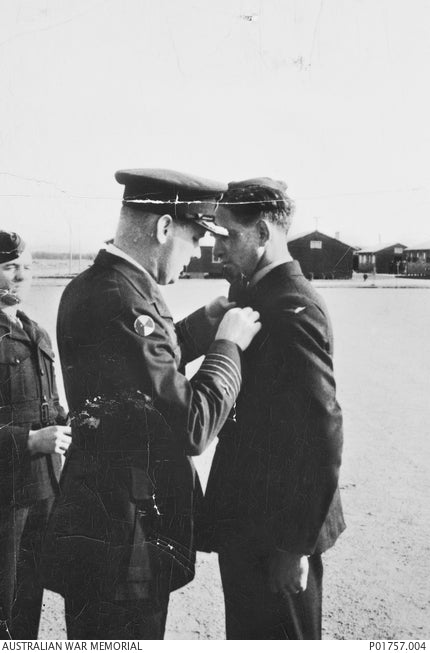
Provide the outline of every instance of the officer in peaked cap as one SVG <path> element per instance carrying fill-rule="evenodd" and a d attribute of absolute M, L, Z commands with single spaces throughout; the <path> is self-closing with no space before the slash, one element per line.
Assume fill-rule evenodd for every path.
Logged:
<path fill-rule="evenodd" d="M 237 398 L 241 381 L 241 355 L 259 329 L 258 314 L 250 308 L 233 308 L 226 298 L 218 298 L 175 325 L 157 285 L 175 282 L 190 257 L 199 253 L 199 239 L 206 230 L 217 231 L 212 218 L 216 205 L 226 187 L 222 184 L 168 170 L 139 169 L 117 171 L 116 180 L 124 186 L 123 204 L 114 240 L 100 251 L 92 267 L 80 274 L 67 286 L 60 304 L 58 320 L 58 340 L 67 397 L 72 417 L 73 441 L 62 478 L 62 493 L 54 508 L 46 540 L 45 586 L 64 595 L 68 637 L 74 639 L 163 639 L 169 592 L 189 582 L 194 574 L 193 513 L 202 491 L 190 456 L 201 453 L 219 432 Z M 183 373 L 185 363 L 203 354 L 207 354 L 197 374 L 189 381 Z"/>
<path fill-rule="evenodd" d="M 228 187 L 223 183 L 164 169 L 132 169 L 118 171 L 115 175 L 115 179 L 124 186 L 123 201 L 125 205 L 132 206 L 136 208 L 140 205 L 143 210 L 150 210 L 158 213 L 166 211 L 171 213 L 175 219 L 191 220 L 213 234 L 225 234 L 225 231 L 215 225 L 213 216 L 218 202 Z"/>
<path fill-rule="evenodd" d="M 66 451 L 71 440 L 65 412 L 59 403 L 55 380 L 52 346 L 47 332 L 32 320 L 21 310 L 30 289 L 31 281 L 31 255 L 22 238 L 15 232 L 0 231 L 0 621 L 13 639 L 37 639 L 43 590 L 38 577 L 41 541 L 51 505 L 58 490 L 58 482 L 61 466 L 61 454 Z"/>

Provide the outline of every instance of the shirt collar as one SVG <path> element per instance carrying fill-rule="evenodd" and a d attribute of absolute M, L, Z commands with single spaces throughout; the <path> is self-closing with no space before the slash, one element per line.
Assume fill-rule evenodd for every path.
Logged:
<path fill-rule="evenodd" d="M 288 262 L 292 260 L 289 256 L 284 256 L 274 261 L 260 269 L 256 271 L 249 281 L 249 286 L 252 287 L 254 286 L 265 276 L 274 268 L 278 266 Z"/>
<path fill-rule="evenodd" d="M 130 263 L 139 270 L 150 276 L 146 269 L 142 266 L 134 259 L 122 250 L 115 245 L 110 243 L 105 246 L 105 251 L 113 255 L 123 259 Z"/>

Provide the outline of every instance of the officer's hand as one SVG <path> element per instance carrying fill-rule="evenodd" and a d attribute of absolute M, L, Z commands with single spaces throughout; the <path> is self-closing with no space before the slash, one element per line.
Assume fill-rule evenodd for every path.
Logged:
<path fill-rule="evenodd" d="M 308 556 L 302 556 L 277 549 L 269 558 L 268 564 L 269 582 L 270 590 L 275 593 L 288 594 L 297 594 L 302 591 L 306 590 L 309 567 Z"/>
<path fill-rule="evenodd" d="M 35 454 L 39 453 L 48 454 L 57 453 L 64 454 L 70 446 L 71 440 L 71 428 L 67 426 L 52 425 L 38 430 L 30 430 L 28 440 L 28 448 L 31 454 Z"/>
<path fill-rule="evenodd" d="M 258 321 L 260 316 L 258 312 L 249 307 L 242 308 L 235 308 L 231 309 L 226 313 L 221 322 L 216 333 L 215 340 L 222 339 L 226 339 L 231 341 L 238 345 L 243 351 L 248 347 L 254 337 L 261 328 L 261 322 Z"/>
<path fill-rule="evenodd" d="M 208 303 L 205 307 L 206 316 L 214 326 L 218 324 L 227 311 L 236 306 L 236 302 L 230 302 L 227 298 L 223 296 L 219 296 Z"/>

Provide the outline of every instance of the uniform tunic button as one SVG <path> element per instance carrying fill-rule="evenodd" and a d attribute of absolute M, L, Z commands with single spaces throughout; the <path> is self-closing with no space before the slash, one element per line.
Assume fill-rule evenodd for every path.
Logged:
<path fill-rule="evenodd" d="M 43 370 L 40 371 L 41 376 L 43 376 L 45 374 Z"/>
<path fill-rule="evenodd" d="M 16 358 L 15 361 L 18 365 L 20 363 L 20 359 L 18 358 Z"/>

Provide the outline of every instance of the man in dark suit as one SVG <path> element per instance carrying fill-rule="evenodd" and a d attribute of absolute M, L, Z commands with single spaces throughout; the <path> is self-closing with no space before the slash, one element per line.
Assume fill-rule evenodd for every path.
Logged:
<path fill-rule="evenodd" d="M 17 233 L 0 231 L 0 620 L 3 624 L 3 636 L 18 639 L 37 639 L 41 610 L 43 589 L 38 576 L 41 542 L 51 506 L 58 489 L 58 480 L 61 468 L 61 454 L 67 450 L 71 440 L 65 411 L 59 404 L 54 371 L 52 346 L 47 332 L 19 309 L 29 293 L 32 277 L 32 262 L 31 255 L 22 238 Z"/>
<path fill-rule="evenodd" d="M 54 507 L 46 540 L 45 586 L 64 595 L 68 637 L 72 639 L 163 639 L 169 593 L 190 581 L 194 574 L 193 511 L 202 491 L 190 456 L 201 453 L 220 430 L 238 395 L 241 381 L 241 354 L 260 327 L 256 311 L 230 307 L 226 300 L 218 299 L 175 326 L 157 285 L 173 283 L 192 255 L 199 255 L 199 239 L 206 230 L 215 230 L 212 214 L 224 187 L 217 183 L 166 170 L 129 170 L 116 173 L 117 182 L 125 185 L 123 206 L 114 242 L 99 253 L 92 267 L 70 282 L 63 295 L 58 315 L 58 340 L 67 398 L 72 417 L 72 444 L 61 480 L 61 496 Z M 203 353 L 207 354 L 198 373 L 189 382 L 183 373 L 184 364 Z"/>
<path fill-rule="evenodd" d="M 220 435 L 207 487 L 204 512 L 209 538 L 205 549 L 217 550 L 225 598 L 227 639 L 321 639 L 322 552 L 332 545 L 344 528 L 338 485 L 342 445 L 342 421 L 340 408 L 336 400 L 332 361 L 332 331 L 324 302 L 302 275 L 299 263 L 290 257 L 287 245 L 287 235 L 294 207 L 282 183 L 263 177 L 230 184 L 216 213 L 216 224 L 227 230 L 228 235 L 217 235 L 214 254 L 222 260 L 227 278 L 242 280 L 231 285 L 231 297 L 243 305 L 250 305 L 261 314 L 262 328 L 243 357 L 243 386 L 232 415 Z"/>

